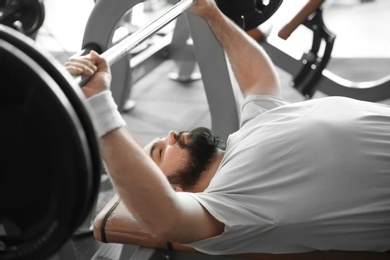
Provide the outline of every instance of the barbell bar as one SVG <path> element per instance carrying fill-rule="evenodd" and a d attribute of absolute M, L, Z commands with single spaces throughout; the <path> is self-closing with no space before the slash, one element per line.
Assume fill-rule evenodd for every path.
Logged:
<path fill-rule="evenodd" d="M 108 63 L 110 67 L 153 34 L 157 32 L 195 4 L 197 0 L 182 0 L 177 3 L 166 12 L 145 26 L 140 28 L 135 32 L 128 36 L 118 43 L 111 47 L 101 54 L 101 57 L 105 59 Z M 84 86 L 88 81 L 90 77 L 81 76 L 76 77 L 76 81 L 80 87 Z"/>

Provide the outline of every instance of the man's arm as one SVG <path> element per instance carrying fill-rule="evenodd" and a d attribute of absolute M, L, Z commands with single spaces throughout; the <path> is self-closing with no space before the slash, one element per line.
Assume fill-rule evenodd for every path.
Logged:
<path fill-rule="evenodd" d="M 216 5 L 214 0 L 199 0 L 196 6 L 192 7 L 191 11 L 205 19 L 216 36 L 222 46 L 225 50 L 231 63 L 234 74 L 244 96 L 251 94 L 274 95 L 281 95 L 280 84 L 279 79 L 273 64 L 268 56 L 258 43 L 249 36 L 240 28 L 225 16 L 220 14 L 221 12 Z"/>
<path fill-rule="evenodd" d="M 183 243 L 189 243 L 221 234 L 225 226 L 219 222 L 194 199 L 188 196 L 182 196 L 174 191 L 163 173 L 123 127 L 110 131 L 102 136 L 102 147 L 103 157 L 113 184 L 121 199 L 140 225 L 161 239 L 172 242 Z M 97 54 L 93 52 L 85 57 L 72 57 L 65 64 L 66 69 L 73 74 L 83 74 L 92 77 L 82 89 L 87 98 L 95 98 L 101 93 L 108 91 L 111 78 L 110 69 L 105 61 Z M 105 121 L 97 116 L 97 121 Z M 106 106 L 111 104 L 101 104 Z"/>

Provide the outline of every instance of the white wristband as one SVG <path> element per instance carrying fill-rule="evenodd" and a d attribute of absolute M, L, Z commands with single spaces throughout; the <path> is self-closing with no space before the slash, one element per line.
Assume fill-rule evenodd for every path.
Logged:
<path fill-rule="evenodd" d="M 91 97 L 87 99 L 88 103 L 89 103 L 92 109 L 93 116 L 95 117 L 97 125 L 97 133 L 99 137 L 101 137 L 110 132 L 126 125 L 126 123 L 122 117 L 117 109 L 117 106 L 112 96 L 112 91 L 106 90 Z"/>

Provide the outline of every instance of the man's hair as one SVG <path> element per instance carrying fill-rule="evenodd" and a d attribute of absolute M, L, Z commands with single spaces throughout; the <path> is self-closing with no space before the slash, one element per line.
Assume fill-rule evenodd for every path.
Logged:
<path fill-rule="evenodd" d="M 184 144 L 181 140 L 181 138 L 178 138 L 179 145 L 184 149 L 188 151 L 189 155 L 189 159 L 185 167 L 173 173 L 167 177 L 169 182 L 173 184 L 181 185 L 184 189 L 188 189 L 194 186 L 198 181 L 202 173 L 210 166 L 213 159 L 216 155 L 218 150 L 220 139 L 212 133 L 210 129 L 203 127 L 199 127 L 189 132 L 188 136 L 190 140 L 188 144 Z M 180 136 L 183 132 L 179 133 Z"/>

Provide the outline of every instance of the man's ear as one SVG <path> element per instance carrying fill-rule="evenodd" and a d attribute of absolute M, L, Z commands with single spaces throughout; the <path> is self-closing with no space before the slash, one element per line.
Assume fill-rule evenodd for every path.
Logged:
<path fill-rule="evenodd" d="M 180 186 L 176 185 L 172 185 L 173 188 L 175 192 L 182 192 L 185 190 Z"/>

